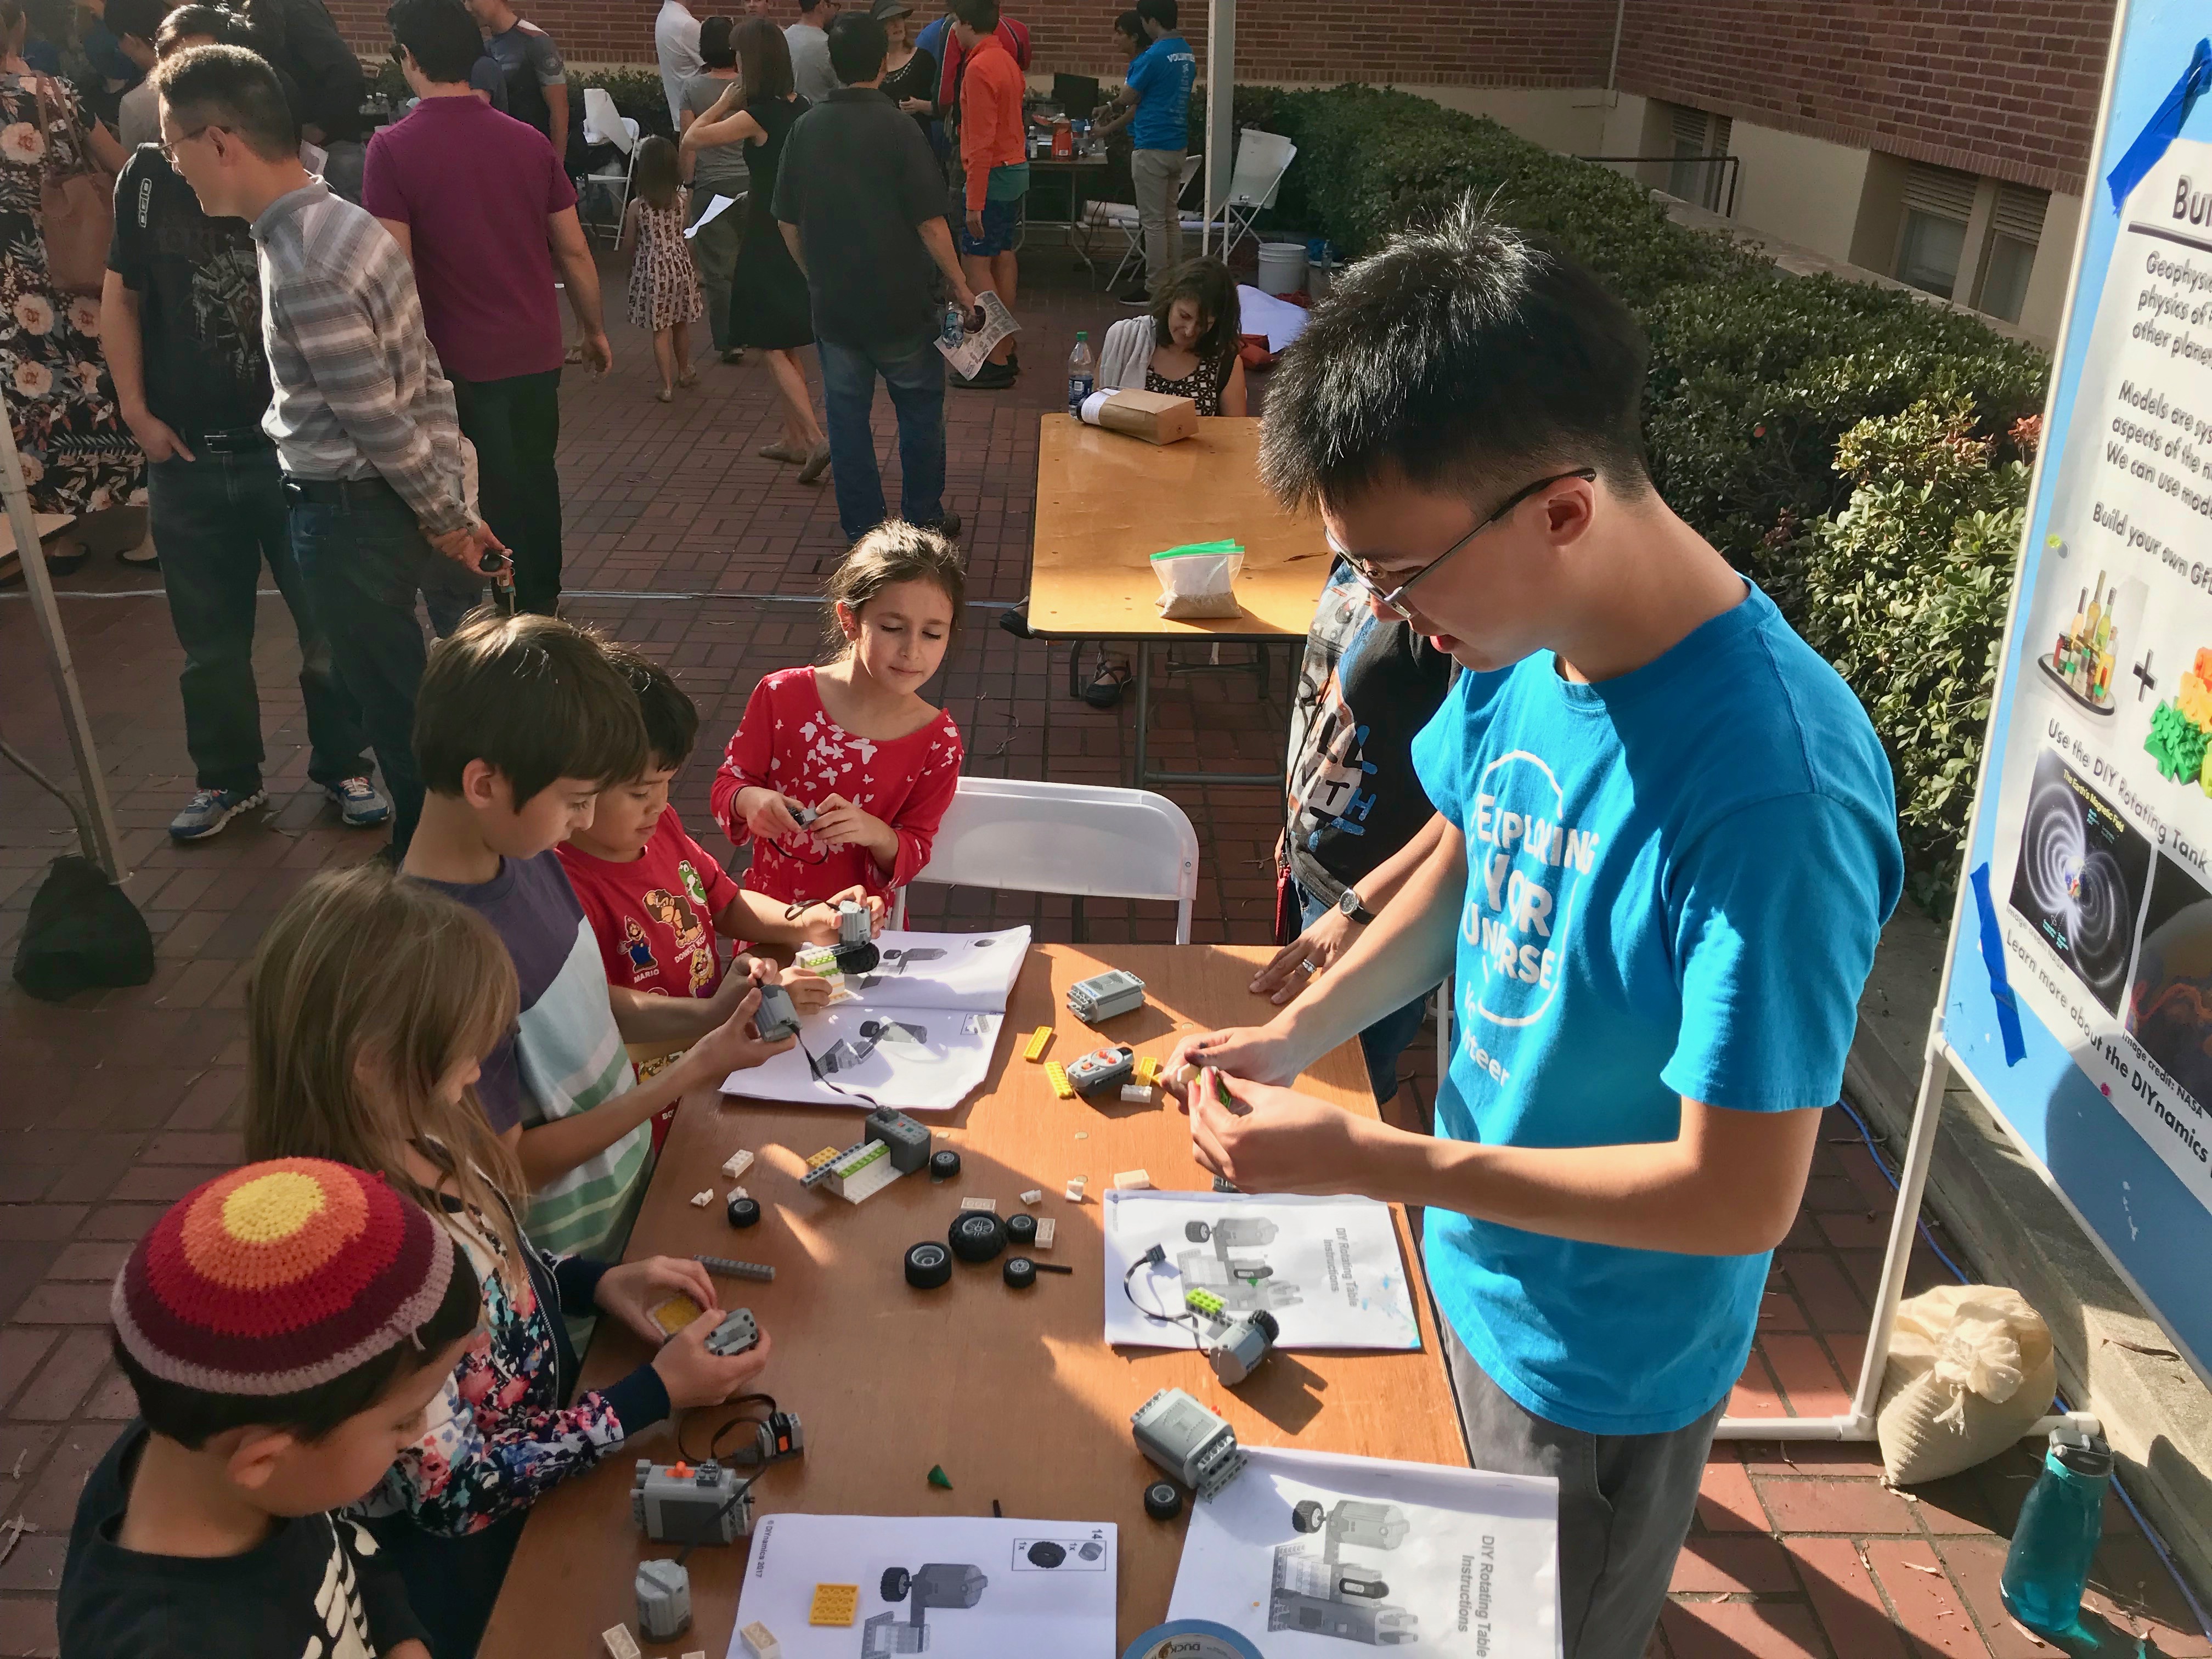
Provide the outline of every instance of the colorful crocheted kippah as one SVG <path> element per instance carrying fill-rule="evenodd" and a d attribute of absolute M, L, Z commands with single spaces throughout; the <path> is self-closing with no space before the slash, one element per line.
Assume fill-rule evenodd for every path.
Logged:
<path fill-rule="evenodd" d="M 112 1287 L 111 1314 L 124 1347 L 145 1370 L 168 1382 L 216 1395 L 268 1397 L 302 1391 L 332 1381 L 409 1337 L 438 1310 L 454 1267 L 451 1237 L 379 1176 L 319 1158 L 288 1158 L 251 1164 L 204 1184 L 173 1206 L 133 1251 Z"/>

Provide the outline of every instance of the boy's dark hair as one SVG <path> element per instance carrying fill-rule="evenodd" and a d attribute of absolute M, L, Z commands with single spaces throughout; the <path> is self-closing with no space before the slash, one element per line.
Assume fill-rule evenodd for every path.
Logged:
<path fill-rule="evenodd" d="M 764 16 L 748 16 L 739 21 L 732 39 L 739 60 L 744 95 L 748 103 L 790 95 L 796 88 L 787 42 L 781 29 Z"/>
<path fill-rule="evenodd" d="M 703 66 L 708 69 L 732 68 L 738 63 L 732 40 L 736 23 L 729 16 L 715 15 L 703 20 L 701 25 L 699 52 Z"/>
<path fill-rule="evenodd" d="M 1132 9 L 1121 12 L 1114 20 L 1114 27 L 1116 31 L 1141 44 L 1145 43 L 1147 38 L 1141 15 L 1138 10 Z"/>
<path fill-rule="evenodd" d="M 477 58 L 483 55 L 483 39 L 474 21 L 460 0 L 395 0 L 387 10 L 387 20 L 394 44 L 412 55 L 418 70 L 432 82 L 447 84 L 469 82 Z"/>
<path fill-rule="evenodd" d="M 466 1252 L 456 1249 L 447 1288 L 435 1311 L 408 1340 L 396 1342 L 340 1376 L 312 1389 L 282 1395 L 218 1395 L 167 1380 L 147 1371 L 111 1332 L 112 1355 L 134 1391 L 140 1416 L 151 1431 L 196 1450 L 216 1435 L 243 1427 L 266 1426 L 293 1431 L 309 1442 L 319 1441 L 350 1419 L 369 1409 L 404 1380 L 438 1358 L 445 1348 L 473 1331 L 483 1313 L 482 1288 Z"/>
<path fill-rule="evenodd" d="M 1481 496 L 1556 466 L 1595 465 L 1614 490 L 1638 494 L 1648 486 L 1641 441 L 1641 404 L 1650 347 L 1642 326 L 1592 275 L 1550 246 L 1486 216 L 1470 194 L 1431 228 L 1401 233 L 1338 279 L 1271 376 L 1261 451 L 1261 475 L 1280 501 L 1295 508 L 1348 500 L 1390 474 L 1418 487 Z"/>
<path fill-rule="evenodd" d="M 1241 307 L 1236 281 L 1224 263 L 1215 257 L 1185 261 L 1170 281 L 1157 287 L 1151 307 L 1156 346 L 1172 344 L 1170 315 L 1177 300 L 1188 299 L 1194 302 L 1207 325 L 1193 349 L 1200 361 L 1213 364 L 1221 373 L 1225 386 L 1229 364 L 1241 345 Z"/>
<path fill-rule="evenodd" d="M 213 5 L 189 4 L 170 11 L 159 23 L 154 42 L 158 55 L 166 57 L 179 40 L 203 37 L 214 43 L 235 43 L 245 27 L 243 21 L 234 14 Z"/>
<path fill-rule="evenodd" d="M 957 20 L 979 34 L 990 34 L 999 27 L 1001 14 L 999 0 L 951 0 L 951 10 Z"/>
<path fill-rule="evenodd" d="M 874 79 L 881 71 L 888 52 L 888 33 L 884 23 L 864 12 L 842 12 L 830 25 L 827 31 L 829 59 L 841 85 L 850 86 Z"/>
<path fill-rule="evenodd" d="M 167 9 L 162 0 L 109 0 L 101 21 L 106 27 L 119 40 L 127 35 L 141 40 L 151 50 Z"/>
<path fill-rule="evenodd" d="M 1135 9 L 1139 18 L 1158 22 L 1164 30 L 1172 31 L 1177 27 L 1178 13 L 1177 0 L 1137 0 Z"/>
<path fill-rule="evenodd" d="M 219 125 L 235 134 L 255 155 L 265 161 L 282 161 L 295 154 L 298 145 L 297 125 L 274 69 L 257 53 L 237 46 L 217 44 L 190 48 L 161 62 L 149 76 L 162 101 L 174 112 L 177 126 L 186 131 Z"/>
<path fill-rule="evenodd" d="M 652 761 L 658 769 L 679 769 L 694 750 L 700 720 L 696 705 L 667 671 L 629 646 L 611 645 L 605 650 L 608 659 L 623 675 L 636 695 Z"/>
<path fill-rule="evenodd" d="M 647 768 L 647 741 L 636 696 L 596 636 L 556 618 L 529 614 L 507 617 L 481 610 L 431 649 L 418 693 L 412 744 L 427 790 L 458 795 L 468 763 L 481 758 L 507 779 L 517 809 L 563 776 L 605 784 L 635 777 Z"/>

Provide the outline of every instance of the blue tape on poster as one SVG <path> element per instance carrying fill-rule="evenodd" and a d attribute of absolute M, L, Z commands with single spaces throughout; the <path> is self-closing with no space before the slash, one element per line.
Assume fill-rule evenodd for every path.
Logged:
<path fill-rule="evenodd" d="M 2198 98 L 2212 83 L 2212 40 L 2199 40 L 2187 69 L 2106 177 L 2115 213 L 2124 211 L 2127 197 L 2162 157 L 2181 130 Z"/>
<path fill-rule="evenodd" d="M 1245 1638 L 1228 1627 L 1206 1620 L 1176 1620 L 1158 1626 L 1143 1635 L 1126 1650 L 1122 1659 L 1262 1659 L 1259 1650 Z"/>
<path fill-rule="evenodd" d="M 1985 861 L 1973 870 L 1969 878 L 1974 896 L 1978 921 L 1980 951 L 1988 973 L 2008 1067 L 2017 1065 L 2026 1055 L 2024 1036 L 2015 1000 L 2009 988 L 2003 943 L 1990 890 L 1989 866 Z"/>

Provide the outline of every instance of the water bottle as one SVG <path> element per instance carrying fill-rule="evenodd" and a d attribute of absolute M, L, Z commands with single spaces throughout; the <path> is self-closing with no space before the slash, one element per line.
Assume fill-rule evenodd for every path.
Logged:
<path fill-rule="evenodd" d="M 2051 1431 L 2044 1470 L 2023 1506 L 2001 1575 L 2001 1597 L 2008 1613 L 2022 1625 L 2040 1634 L 2057 1638 L 2077 1626 L 2082 1594 L 2100 1536 L 2103 1500 L 2112 1474 L 2112 1455 L 2100 1431 L 2067 1424 Z"/>
<path fill-rule="evenodd" d="M 961 309 L 957 301 L 948 301 L 941 323 L 940 337 L 945 348 L 950 350 L 957 350 L 962 344 L 964 334 L 964 325 Z"/>
<path fill-rule="evenodd" d="M 1083 404 L 1095 389 L 1094 360 L 1087 343 L 1087 331 L 1079 331 L 1068 362 L 1068 414 L 1079 420 Z"/>

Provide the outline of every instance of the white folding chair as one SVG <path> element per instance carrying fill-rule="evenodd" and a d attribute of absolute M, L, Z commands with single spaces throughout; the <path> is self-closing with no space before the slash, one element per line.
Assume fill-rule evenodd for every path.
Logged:
<path fill-rule="evenodd" d="M 586 147 L 614 146 L 618 156 L 576 180 L 580 199 L 580 222 L 588 229 L 607 230 L 611 241 L 619 237 L 629 197 L 641 127 L 635 118 L 621 116 L 608 93 L 602 88 L 586 88 L 584 94 L 583 137 Z M 590 217 L 583 209 L 595 198 L 612 202 L 611 222 Z"/>
<path fill-rule="evenodd" d="M 1091 246 L 1100 232 L 1116 234 L 1122 239 L 1120 258 L 1106 284 L 1109 289 L 1117 286 L 1143 253 L 1142 230 L 1138 210 L 1133 204 L 1094 202 L 1085 204 L 1083 217 L 1084 241 L 1080 251 L 1086 263 L 1090 263 Z M 1176 195 L 1178 207 L 1203 165 L 1202 154 L 1186 157 Z M 1195 234 L 1202 229 L 1202 216 L 1178 212 L 1180 224 L 1186 234 Z"/>
<path fill-rule="evenodd" d="M 1261 213 L 1274 204 L 1282 179 L 1297 153 L 1295 144 L 1285 137 L 1253 129 L 1241 129 L 1228 191 L 1218 219 L 1225 240 L 1218 254 L 1226 262 L 1243 239 L 1258 240 L 1255 222 Z"/>
<path fill-rule="evenodd" d="M 1011 779 L 962 777 L 939 830 L 930 860 L 914 879 L 949 885 L 1081 896 L 1170 900 L 1176 903 L 1176 943 L 1189 943 L 1200 850 L 1194 830 L 1182 810 L 1164 796 L 1142 790 Z M 892 926 L 903 925 L 906 894 L 902 889 L 893 905 Z"/>

